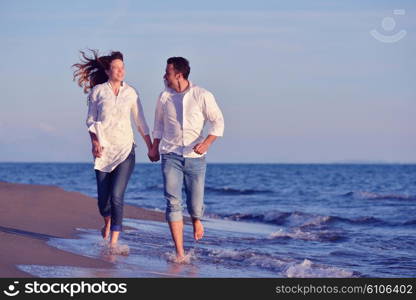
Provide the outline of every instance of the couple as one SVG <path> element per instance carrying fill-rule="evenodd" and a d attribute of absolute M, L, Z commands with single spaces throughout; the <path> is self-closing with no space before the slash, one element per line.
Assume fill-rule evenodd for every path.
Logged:
<path fill-rule="evenodd" d="M 88 94 L 88 114 L 86 122 L 91 139 L 97 185 L 99 211 L 104 220 L 102 235 L 104 239 L 110 238 L 110 246 L 116 246 L 122 226 L 124 194 L 135 165 L 135 143 L 130 119 L 132 115 L 137 129 L 147 145 L 149 159 L 154 163 L 162 159 L 161 165 L 166 203 L 166 216 L 175 246 L 177 261 L 182 262 L 185 257 L 183 245 L 182 183 L 185 187 L 187 208 L 192 220 L 195 241 L 201 239 L 204 233 L 201 221 L 204 209 L 203 201 L 206 165 L 205 154 L 217 137 L 223 135 L 224 125 L 223 116 L 212 93 L 188 81 L 190 70 L 189 62 L 183 57 L 172 57 L 168 59 L 164 76 L 165 88 L 157 99 L 152 142 L 139 97 L 135 89 L 124 82 L 125 72 L 122 52 L 112 52 L 107 56 L 99 56 L 97 51 L 92 51 L 93 56 L 89 57 L 81 51 L 83 60 L 75 65 L 74 79 Z M 207 120 L 211 126 L 207 138 L 201 135 Z"/>

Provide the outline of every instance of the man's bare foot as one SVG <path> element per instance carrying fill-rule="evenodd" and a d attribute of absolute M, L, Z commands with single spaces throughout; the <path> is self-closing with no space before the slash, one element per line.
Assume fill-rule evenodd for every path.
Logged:
<path fill-rule="evenodd" d="M 102 230 L 101 228 L 101 233 L 104 240 L 107 240 L 109 238 L 110 232 L 110 226 L 103 226 Z"/>
<path fill-rule="evenodd" d="M 184 263 L 186 259 L 186 256 L 184 255 L 177 255 L 175 261 L 177 263 Z"/>
<path fill-rule="evenodd" d="M 204 228 L 200 220 L 198 219 L 193 219 L 192 222 L 193 222 L 194 238 L 196 240 L 201 240 L 204 234 Z"/>

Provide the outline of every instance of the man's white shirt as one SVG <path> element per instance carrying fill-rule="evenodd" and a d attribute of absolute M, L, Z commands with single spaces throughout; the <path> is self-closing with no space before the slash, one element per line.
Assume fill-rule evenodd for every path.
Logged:
<path fill-rule="evenodd" d="M 189 81 L 189 85 L 188 89 L 181 93 L 167 87 L 160 95 L 157 102 L 155 116 L 153 135 L 153 139 L 160 139 L 160 153 L 164 154 L 171 152 L 191 158 L 200 157 L 207 153 L 200 155 L 193 151 L 193 147 L 204 140 L 203 131 L 206 122 L 210 123 L 210 128 L 207 135 L 223 136 L 224 128 L 224 121 L 222 113 L 216 102 L 214 96 L 207 90 L 196 85 Z"/>

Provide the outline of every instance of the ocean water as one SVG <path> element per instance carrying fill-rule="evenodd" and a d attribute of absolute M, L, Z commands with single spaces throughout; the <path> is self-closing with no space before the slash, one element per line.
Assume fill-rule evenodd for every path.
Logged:
<path fill-rule="evenodd" d="M 190 226 L 185 228 L 185 247 L 189 260 L 187 264 L 180 265 L 172 262 L 173 246 L 166 223 L 128 219 L 123 220 L 130 227 L 122 235 L 121 244 L 129 255 L 109 255 L 96 229 L 80 228 L 78 239 L 52 239 L 47 243 L 58 248 L 90 257 L 98 257 L 116 262 L 116 268 L 108 270 L 97 270 L 62 266 L 58 267 L 23 265 L 19 268 L 37 276 L 88 277 L 150 277 L 169 276 L 202 277 L 416 277 L 416 165 L 303 164 L 208 164 L 207 170 L 205 196 L 206 214 L 204 239 L 194 243 Z M 66 190 L 80 192 L 96 198 L 95 176 L 90 163 L 0 163 L 0 181 L 36 184 L 56 185 Z M 125 203 L 155 210 L 165 211 L 160 164 L 137 164 L 126 193 Z"/>

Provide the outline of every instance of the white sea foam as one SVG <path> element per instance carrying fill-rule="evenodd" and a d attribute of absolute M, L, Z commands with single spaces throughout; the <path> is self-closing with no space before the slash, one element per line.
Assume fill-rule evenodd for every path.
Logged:
<path fill-rule="evenodd" d="M 239 260 L 244 258 L 244 252 L 230 249 L 214 249 L 209 253 L 209 257 L 210 256 L 218 258 L 230 258 Z"/>
<path fill-rule="evenodd" d="M 357 199 L 368 199 L 372 200 L 383 199 L 387 199 L 408 200 L 415 200 L 416 196 L 407 194 L 387 194 L 377 193 L 365 191 L 353 191 L 355 192 L 350 192 L 345 195 L 351 196 L 350 195 Z"/>
<path fill-rule="evenodd" d="M 305 259 L 302 263 L 290 265 L 285 272 L 286 277 L 306 278 L 315 277 L 338 277 L 336 278 L 345 277 L 353 277 L 353 272 L 330 266 L 315 265 L 311 260 Z"/>
<path fill-rule="evenodd" d="M 288 238 L 309 241 L 318 241 L 322 242 L 331 241 L 337 240 L 342 238 L 342 232 L 338 231 L 324 230 L 307 230 L 304 225 L 302 228 L 294 228 L 289 231 L 285 231 L 281 229 L 275 232 L 271 233 L 268 237 L 270 239 L 284 238 Z"/>
<path fill-rule="evenodd" d="M 320 237 L 316 234 L 309 232 L 302 231 L 301 229 L 297 228 L 292 232 L 286 232 L 281 229 L 279 231 L 269 234 L 269 238 L 273 239 L 274 238 L 288 238 L 305 240 L 314 241 L 319 241 Z"/>
<path fill-rule="evenodd" d="M 191 264 L 191 262 L 197 259 L 194 249 L 191 249 L 187 252 L 185 252 L 185 255 L 183 259 L 178 259 L 175 252 L 166 252 L 165 255 L 168 262 L 174 263 L 187 264 Z"/>
<path fill-rule="evenodd" d="M 121 244 L 119 243 L 115 245 L 110 245 L 109 243 L 104 246 L 104 254 L 111 255 L 121 255 L 125 256 L 129 255 L 130 249 L 128 245 L 126 244 Z"/>
<path fill-rule="evenodd" d="M 304 226 L 319 226 L 328 222 L 331 218 L 330 216 L 318 216 L 303 224 L 301 225 Z"/>
<path fill-rule="evenodd" d="M 288 258 L 278 258 L 278 257 L 265 254 L 254 253 L 249 251 L 238 251 L 230 249 L 225 249 L 221 250 L 214 250 L 208 255 L 219 259 L 232 260 L 236 262 L 243 263 L 246 265 L 264 268 L 280 273 L 278 276 L 297 277 L 352 277 L 353 273 L 350 271 L 335 267 L 315 264 L 311 261 L 307 259 L 300 263 Z"/>
<path fill-rule="evenodd" d="M 290 261 L 282 259 L 277 258 L 266 254 L 262 254 L 254 253 L 250 251 L 240 251 L 229 249 L 217 249 L 210 251 L 209 256 L 219 259 L 225 259 L 225 260 L 229 259 L 233 261 L 243 263 L 247 265 L 264 268 L 270 269 L 274 269 L 276 268 L 280 269 L 286 266 Z"/>

